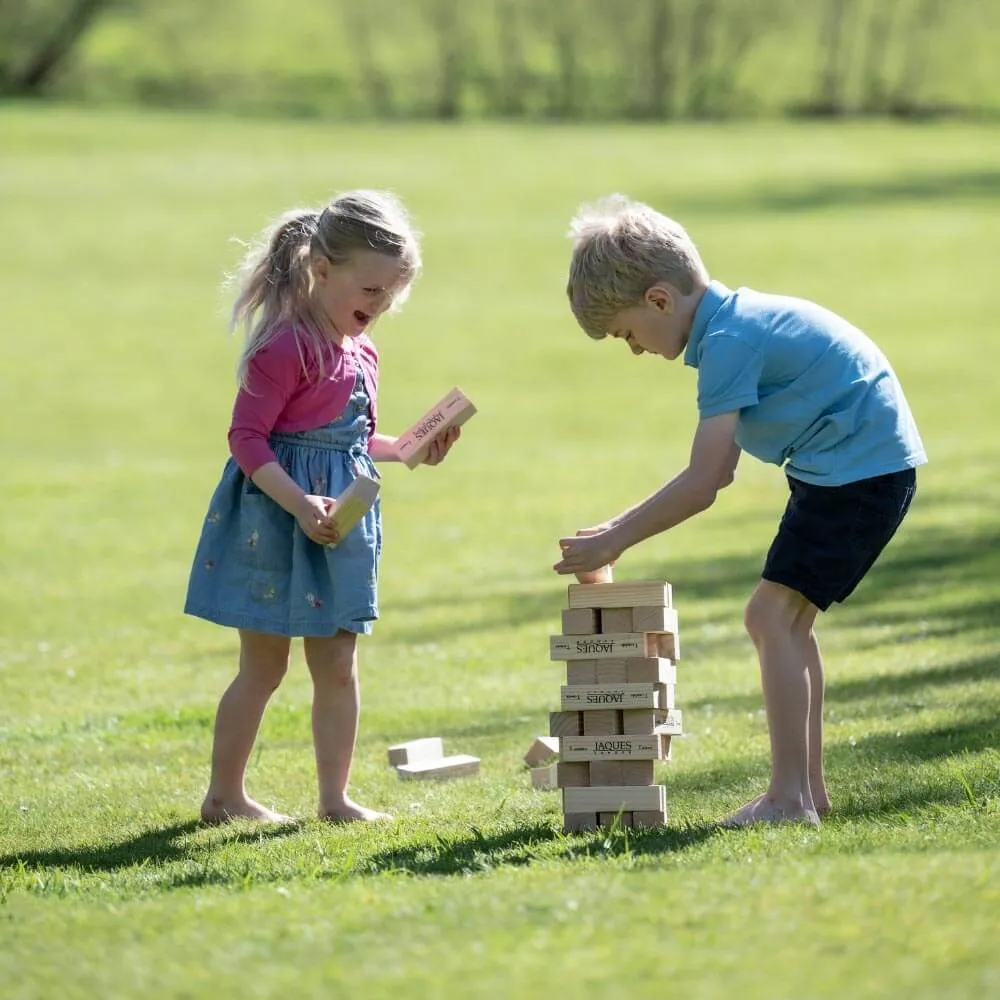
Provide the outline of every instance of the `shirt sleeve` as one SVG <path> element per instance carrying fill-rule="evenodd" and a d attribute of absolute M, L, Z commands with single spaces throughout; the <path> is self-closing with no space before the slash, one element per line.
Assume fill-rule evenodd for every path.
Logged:
<path fill-rule="evenodd" d="M 699 416 L 703 419 L 755 405 L 759 400 L 758 389 L 762 366 L 761 353 L 738 338 L 724 334 L 706 335 L 703 343 L 698 368 L 698 402 Z"/>
<path fill-rule="evenodd" d="M 302 363 L 296 350 L 288 350 L 287 345 L 279 342 L 258 352 L 249 362 L 246 385 L 239 390 L 236 398 L 228 437 L 231 454 L 246 476 L 251 477 L 262 465 L 278 461 L 267 440 L 301 379 Z"/>

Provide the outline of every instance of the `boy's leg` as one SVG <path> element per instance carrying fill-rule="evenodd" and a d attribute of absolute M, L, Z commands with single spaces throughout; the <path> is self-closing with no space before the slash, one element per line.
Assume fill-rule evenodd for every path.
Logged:
<path fill-rule="evenodd" d="M 748 603 L 745 620 L 747 629 L 757 649 L 772 753 L 772 774 L 767 792 L 742 808 L 725 821 L 725 825 L 741 825 L 764 821 L 795 821 L 819 824 L 810 784 L 811 683 L 818 661 L 818 649 L 811 629 L 819 610 L 798 592 L 763 579 Z"/>
<path fill-rule="evenodd" d="M 825 782 L 823 759 L 823 715 L 825 682 L 822 656 L 814 629 L 809 630 L 810 648 L 807 669 L 810 686 L 810 702 L 808 747 L 809 759 L 809 783 L 815 808 L 818 814 L 822 816 L 830 811 L 830 801 Z"/>
<path fill-rule="evenodd" d="M 240 629 L 241 650 L 238 674 L 222 697 L 216 716 L 213 747 L 211 781 L 201 809 L 202 821 L 216 823 L 239 817 L 244 817 L 273 822 L 287 822 L 289 818 L 266 808 L 247 796 L 244 783 L 247 764 L 267 702 L 280 683 L 287 669 L 291 641 L 286 637 Z"/>
<path fill-rule="evenodd" d="M 391 817 L 354 803 L 346 794 L 356 741 L 360 711 L 359 683 L 357 671 L 356 634 L 342 629 L 330 638 L 305 638 L 305 656 L 314 684 L 312 719 L 319 791 L 319 818 L 338 820 L 377 820 Z"/>

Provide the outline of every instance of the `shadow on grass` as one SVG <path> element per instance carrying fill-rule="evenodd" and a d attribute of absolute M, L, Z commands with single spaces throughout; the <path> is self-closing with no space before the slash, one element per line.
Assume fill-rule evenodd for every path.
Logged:
<path fill-rule="evenodd" d="M 947 664 L 842 680 L 831 679 L 828 670 L 825 702 L 827 710 L 848 703 L 875 699 L 898 699 L 922 690 L 987 681 L 996 681 L 1000 676 L 1000 656 L 988 655 L 960 660 Z M 716 696 L 686 701 L 683 707 L 693 719 L 695 713 L 710 707 L 714 710 L 737 713 L 753 712 L 763 707 L 762 694 L 758 691 L 751 693 Z M 900 706 L 891 706 L 898 710 Z"/>
<path fill-rule="evenodd" d="M 110 844 L 72 848 L 55 848 L 0 856 L 0 870 L 25 866 L 29 868 L 75 868 L 87 872 L 113 872 L 145 863 L 161 864 L 170 862 L 190 860 L 205 854 L 205 846 L 190 849 L 182 843 L 183 838 L 198 830 L 208 828 L 197 819 L 146 830 L 125 840 Z M 286 824 L 279 826 L 261 826 L 250 829 L 229 829 L 224 838 L 226 843 L 253 843 L 297 833 L 297 824 Z"/>
<path fill-rule="evenodd" d="M 487 834 L 474 828 L 469 837 L 392 848 L 374 855 L 370 859 L 372 873 L 388 871 L 421 875 L 463 875 L 486 872 L 497 868 L 523 866 L 542 860 L 549 861 L 591 855 L 612 855 L 621 853 L 620 835 L 611 835 L 607 829 L 567 836 L 548 824 L 537 823 Z M 681 851 L 697 846 L 718 832 L 718 828 L 711 824 L 691 824 L 681 827 L 667 827 L 629 831 L 629 851 L 633 854 L 658 854 Z"/>

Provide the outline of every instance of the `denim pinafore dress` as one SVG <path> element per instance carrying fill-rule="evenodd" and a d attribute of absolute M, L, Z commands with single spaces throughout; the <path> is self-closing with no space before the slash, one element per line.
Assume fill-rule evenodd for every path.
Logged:
<path fill-rule="evenodd" d="M 379 500 L 336 547 L 329 548 L 310 541 L 293 517 L 256 487 L 230 456 L 208 508 L 190 575 L 184 612 L 218 624 L 286 636 L 331 636 L 341 629 L 369 635 L 378 616 L 377 585 L 382 543 L 381 509 Z M 305 492 L 337 498 L 360 473 L 376 479 L 380 478 L 367 450 L 370 427 L 370 401 L 359 369 L 348 405 L 336 421 L 309 431 L 272 433 L 269 442 L 281 466 Z"/>

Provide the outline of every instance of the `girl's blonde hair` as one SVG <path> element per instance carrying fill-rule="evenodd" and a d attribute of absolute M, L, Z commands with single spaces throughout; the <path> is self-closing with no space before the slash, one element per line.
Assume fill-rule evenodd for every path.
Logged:
<path fill-rule="evenodd" d="M 322 374 L 325 343 L 324 325 L 311 300 L 312 281 L 311 260 L 321 255 L 335 265 L 347 261 L 356 251 L 371 250 L 399 260 L 403 284 L 393 299 L 393 308 L 401 305 L 421 267 L 419 243 L 402 203 L 390 193 L 357 189 L 337 196 L 323 210 L 299 209 L 288 211 L 251 246 L 233 280 L 238 290 L 231 314 L 231 328 L 245 330 L 245 342 L 236 367 L 240 385 L 246 387 L 249 364 L 255 354 L 271 342 L 284 324 L 293 325 L 304 367 L 307 353 L 318 360 Z"/>
<path fill-rule="evenodd" d="M 644 204 L 616 193 L 594 204 L 581 206 L 571 223 L 569 236 L 574 242 L 567 288 L 571 308 L 580 326 L 592 339 L 603 339 L 614 316 L 625 309 L 639 304 L 648 289 L 659 281 L 670 282 L 684 295 L 691 294 L 697 277 L 707 281 L 707 271 L 693 242 L 681 225 Z"/>

